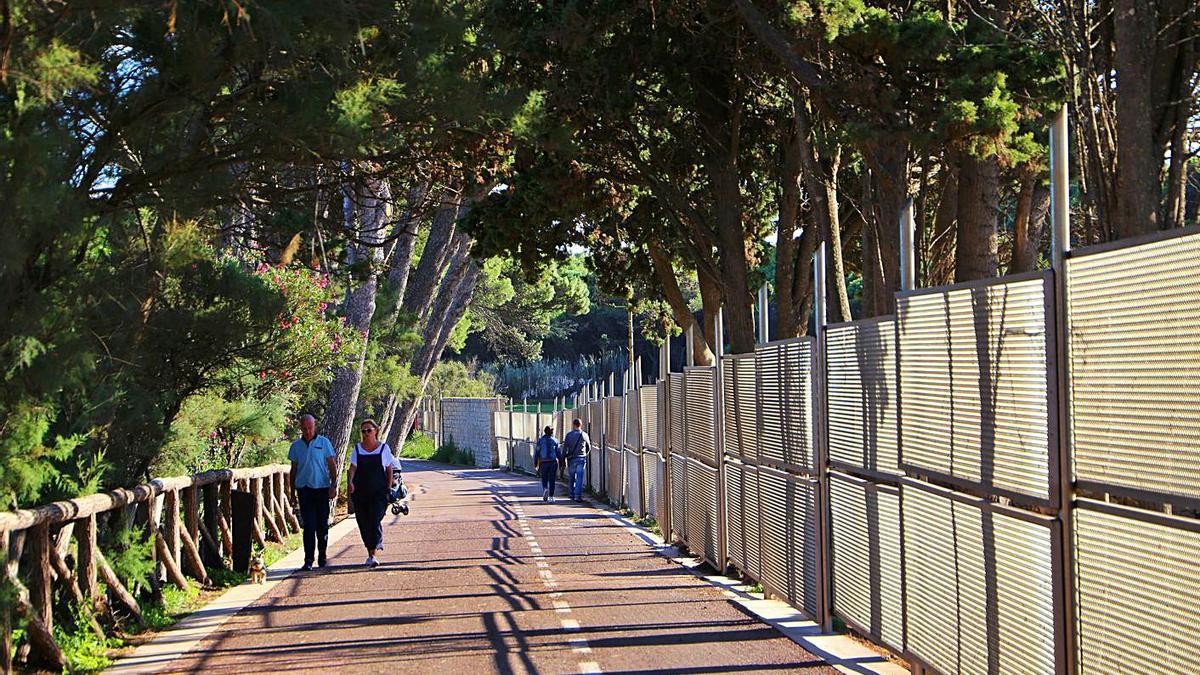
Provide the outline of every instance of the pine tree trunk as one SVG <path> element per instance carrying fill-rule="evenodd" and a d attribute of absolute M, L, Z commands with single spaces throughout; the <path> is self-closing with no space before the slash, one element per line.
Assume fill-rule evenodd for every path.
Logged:
<path fill-rule="evenodd" d="M 1156 35 L 1156 5 L 1138 0 L 1116 0 L 1114 6 L 1114 63 L 1119 83 L 1119 94 L 1115 98 L 1118 135 L 1117 139 L 1114 226 L 1115 234 L 1122 239 L 1157 229 L 1158 204 L 1160 193 L 1161 149 L 1155 141 L 1154 74 Z"/>
<path fill-rule="evenodd" d="M 712 365 L 713 355 L 703 330 L 696 322 L 678 284 L 674 269 L 665 253 L 657 243 L 650 243 L 649 252 L 654 268 L 655 275 L 661 286 L 664 297 L 671 308 L 676 324 L 686 333 L 689 327 L 693 328 L 693 353 L 698 365 Z"/>
<path fill-rule="evenodd" d="M 336 370 L 324 411 L 322 430 L 331 442 L 336 453 L 336 465 L 339 483 L 345 461 L 345 450 L 349 444 L 359 397 L 371 321 L 375 312 L 378 281 L 378 268 L 382 258 L 381 244 L 390 200 L 390 190 L 387 182 L 370 179 L 356 194 L 356 198 L 349 199 L 345 209 L 352 229 L 363 244 L 351 246 L 352 262 L 365 257 L 370 263 L 366 276 L 356 285 L 351 287 L 345 308 L 346 323 L 364 337 L 362 348 L 352 356 L 351 363 Z"/>
<path fill-rule="evenodd" d="M 864 316 L 876 316 L 890 314 L 894 311 L 894 295 L 899 289 L 899 245 L 900 217 L 908 192 L 908 172 L 907 143 L 901 139 L 870 146 L 865 154 L 869 165 L 874 223 L 867 223 L 864 229 L 864 238 L 870 233 L 870 277 L 864 269 Z M 868 253 L 864 252 L 864 266 Z"/>
<path fill-rule="evenodd" d="M 997 229 L 999 212 L 1000 182 L 999 160 L 995 156 L 981 159 L 962 153 L 958 181 L 958 229 L 956 243 L 955 282 L 961 282 L 996 277 L 998 266 L 998 250 Z"/>

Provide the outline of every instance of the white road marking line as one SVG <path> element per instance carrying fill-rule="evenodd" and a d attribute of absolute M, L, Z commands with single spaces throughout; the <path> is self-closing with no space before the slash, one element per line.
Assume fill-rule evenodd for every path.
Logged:
<path fill-rule="evenodd" d="M 571 619 L 561 619 L 560 622 L 564 630 L 569 631 L 575 632 L 581 630 L 581 627 L 577 620 Z"/>
<path fill-rule="evenodd" d="M 571 611 L 569 604 L 564 601 L 560 600 L 553 600 L 552 603 L 557 612 L 562 613 L 570 613 Z"/>
<path fill-rule="evenodd" d="M 586 662 L 581 662 L 579 665 L 580 673 L 585 674 L 596 674 L 604 672 L 600 668 L 599 664 L 593 661 Z"/>

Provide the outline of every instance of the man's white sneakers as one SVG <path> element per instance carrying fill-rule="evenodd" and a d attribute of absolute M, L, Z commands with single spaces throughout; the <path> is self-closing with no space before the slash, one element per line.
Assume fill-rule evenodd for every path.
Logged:
<path fill-rule="evenodd" d="M 370 567 L 375 567 L 379 565 L 379 564 L 375 557 L 373 556 L 368 556 L 364 564 L 365 566 Z"/>

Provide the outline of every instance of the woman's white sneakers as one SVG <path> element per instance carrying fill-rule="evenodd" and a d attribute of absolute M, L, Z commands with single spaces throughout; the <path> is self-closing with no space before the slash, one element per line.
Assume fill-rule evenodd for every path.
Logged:
<path fill-rule="evenodd" d="M 367 567 L 378 567 L 379 563 L 376 558 L 372 555 L 373 556 L 368 556 L 364 564 Z"/>

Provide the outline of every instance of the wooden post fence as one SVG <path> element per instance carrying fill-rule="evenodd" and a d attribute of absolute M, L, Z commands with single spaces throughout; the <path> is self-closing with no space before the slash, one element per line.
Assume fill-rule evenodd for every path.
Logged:
<path fill-rule="evenodd" d="M 29 645 L 31 662 L 57 669 L 65 667 L 63 653 L 54 640 L 54 589 L 58 589 L 77 605 L 90 604 L 99 611 L 116 605 L 140 622 L 141 604 L 107 561 L 98 543 L 100 517 L 107 523 L 133 523 L 133 518 L 110 518 L 110 514 L 141 508 L 156 567 L 155 578 L 186 590 L 189 576 L 205 585 L 211 584 L 207 570 L 218 565 L 228 567 L 232 549 L 233 491 L 237 484 L 247 485 L 253 494 L 254 542 L 264 547 L 267 538 L 282 542 L 301 528 L 291 508 L 289 465 L 281 464 L 249 468 L 209 471 L 189 476 L 157 479 L 132 488 L 124 488 L 11 512 L 0 512 L 0 553 L 5 555 L 0 574 L 16 593 L 11 612 L 0 612 L 0 671 L 11 672 L 18 646 L 11 641 L 14 616 L 26 625 L 25 638 Z M 89 621 L 90 629 L 101 634 L 103 630 L 93 616 Z M 100 596 L 102 580 L 108 597 Z M 77 553 L 70 555 L 72 539 Z"/>

